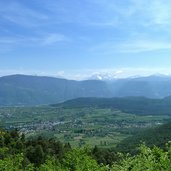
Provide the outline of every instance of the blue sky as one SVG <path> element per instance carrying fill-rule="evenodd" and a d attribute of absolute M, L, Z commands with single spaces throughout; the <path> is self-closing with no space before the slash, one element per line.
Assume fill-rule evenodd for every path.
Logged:
<path fill-rule="evenodd" d="M 83 79 L 87 78 L 91 75 L 99 73 L 111 73 L 117 77 L 124 77 L 134 75 L 145 75 L 158 73 L 171 74 L 170 68 L 171 62 L 171 0 L 124 0 L 120 1 L 116 0 L 28 0 L 0 0 L 0 75 L 14 74 L 18 73 L 23 74 L 51 75 L 56 76 L 60 76 L 72 79 Z"/>

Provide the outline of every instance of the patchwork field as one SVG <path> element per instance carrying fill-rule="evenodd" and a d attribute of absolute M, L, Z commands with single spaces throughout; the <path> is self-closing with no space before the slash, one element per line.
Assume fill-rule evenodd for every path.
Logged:
<path fill-rule="evenodd" d="M 76 108 L 68 108 L 45 106 L 39 106 L 35 107 L 6 107 L 0 108 L 0 116 L 1 126 L 10 129 L 17 128 L 21 132 L 25 133 L 28 138 L 32 138 L 40 135 L 45 136 L 49 138 L 55 138 L 63 142 L 69 142 L 73 146 L 81 146 L 86 145 L 93 146 L 97 145 L 105 148 L 108 147 L 113 147 L 117 144 L 122 140 L 128 137 L 148 128 L 157 126 L 167 122 L 167 121 L 171 119 L 171 116 L 167 115 L 138 115 L 134 113 L 125 113 L 121 111 L 113 109 L 108 108 L 108 109 L 92 107 Z"/>

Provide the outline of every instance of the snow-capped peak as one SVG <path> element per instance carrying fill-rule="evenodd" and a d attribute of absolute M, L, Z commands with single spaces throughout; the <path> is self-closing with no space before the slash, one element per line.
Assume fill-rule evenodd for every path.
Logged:
<path fill-rule="evenodd" d="M 88 78 L 92 80 L 92 79 L 95 80 L 112 80 L 117 79 L 119 74 L 121 73 L 117 72 L 110 72 L 112 73 L 106 72 L 104 73 L 100 72 L 96 72 L 98 73 L 94 73 Z"/>

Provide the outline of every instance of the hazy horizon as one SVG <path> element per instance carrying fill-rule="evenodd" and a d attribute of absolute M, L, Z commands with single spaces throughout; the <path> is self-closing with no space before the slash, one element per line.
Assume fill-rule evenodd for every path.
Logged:
<path fill-rule="evenodd" d="M 48 74 L 42 73 L 36 74 L 38 73 L 11 73 L 0 75 L 0 77 L 8 76 L 19 75 L 31 76 L 46 77 L 60 78 L 64 79 L 80 81 L 87 80 L 105 80 L 103 81 L 119 79 L 135 78 L 148 77 L 152 76 L 163 77 L 171 77 L 171 74 L 157 73 L 144 73 L 140 75 L 139 74 L 135 75 L 118 75 L 120 74 L 119 72 L 117 76 L 117 72 L 96 72 L 89 75 L 80 76 L 76 75 L 68 75 L 68 77 L 63 75 Z"/>

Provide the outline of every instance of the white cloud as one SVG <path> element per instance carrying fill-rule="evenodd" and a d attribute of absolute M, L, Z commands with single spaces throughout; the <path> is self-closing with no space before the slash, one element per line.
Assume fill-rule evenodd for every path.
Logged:
<path fill-rule="evenodd" d="M 47 37 L 42 38 L 41 44 L 44 45 L 51 45 L 57 43 L 57 42 L 66 41 L 69 39 L 64 36 L 65 35 L 53 33 L 46 36 Z"/>
<path fill-rule="evenodd" d="M 9 5 L 1 3 L 1 8 L 0 10 L 1 18 L 5 20 L 16 24 L 25 27 L 36 27 L 45 23 L 45 22 L 48 18 L 48 16 L 42 13 L 35 11 L 37 10 L 30 9 L 30 8 L 25 6 L 18 2 L 11 1 L 11 2 L 7 4 Z"/>
<path fill-rule="evenodd" d="M 73 0 L 71 5 L 71 3 L 67 1 L 46 1 L 43 3 L 45 8 L 48 10 L 51 15 L 51 21 L 52 23 L 61 24 L 69 23 L 70 24 L 77 24 L 82 26 L 95 27 L 115 27 L 117 26 L 119 21 L 117 15 L 114 15 L 115 11 L 106 7 L 107 3 L 104 5 L 101 3 L 94 2 L 94 0 L 90 1 L 91 0 L 85 0 L 81 1 Z M 108 4 L 109 7 L 112 4 Z"/>
<path fill-rule="evenodd" d="M 118 51 L 122 53 L 138 53 L 151 51 L 166 50 L 171 50 L 171 42 L 158 41 L 146 40 L 135 40 L 137 41 L 132 41 L 120 44 L 119 46 L 118 44 Z"/>
<path fill-rule="evenodd" d="M 160 51 L 171 50 L 171 41 L 163 40 L 155 40 L 139 38 L 135 38 L 137 39 L 118 41 L 119 42 L 113 41 L 109 42 L 105 42 L 94 46 L 89 49 L 91 53 L 100 54 L 104 56 L 105 55 L 113 55 L 117 53 L 140 53 L 145 52 Z"/>
<path fill-rule="evenodd" d="M 38 35 L 35 37 L 20 36 L 6 37 L 0 37 L 0 52 L 5 52 L 13 50 L 13 48 L 24 46 L 30 47 L 45 46 L 49 46 L 53 45 L 57 43 L 69 41 L 70 39 L 65 36 L 65 35 L 57 33 L 43 33 L 45 34 Z"/>
<path fill-rule="evenodd" d="M 156 1 L 152 1 L 151 4 L 148 9 L 148 13 L 151 15 L 151 21 L 155 24 L 162 25 L 166 25 L 170 24 L 171 19 L 171 15 L 170 10 L 171 2 L 167 0 L 162 1 L 158 0 L 154 0 Z"/>

